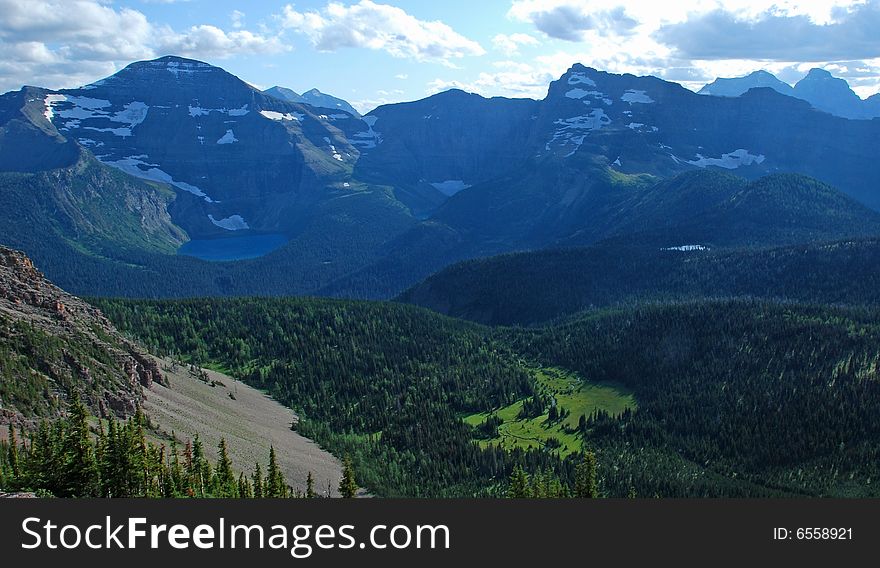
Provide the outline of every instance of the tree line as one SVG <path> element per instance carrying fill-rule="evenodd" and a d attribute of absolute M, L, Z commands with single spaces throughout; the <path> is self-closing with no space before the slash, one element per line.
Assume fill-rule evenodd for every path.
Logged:
<path fill-rule="evenodd" d="M 278 463 L 274 447 L 270 447 L 266 467 L 256 462 L 251 473 L 235 473 L 224 438 L 219 441 L 217 461 L 210 460 L 198 435 L 181 449 L 173 436 L 168 447 L 147 440 L 148 421 L 140 410 L 127 421 L 108 420 L 106 429 L 102 420 L 94 427 L 85 405 L 76 396 L 66 417 L 52 421 L 44 421 L 31 431 L 9 427 L 9 439 L 0 445 L 0 488 L 9 491 L 30 491 L 42 496 L 85 498 L 313 498 L 330 495 L 330 488 L 316 488 L 311 472 L 307 476 L 305 492 L 290 487 Z M 359 490 L 352 462 L 346 459 L 338 490 L 343 497 L 354 497 Z"/>

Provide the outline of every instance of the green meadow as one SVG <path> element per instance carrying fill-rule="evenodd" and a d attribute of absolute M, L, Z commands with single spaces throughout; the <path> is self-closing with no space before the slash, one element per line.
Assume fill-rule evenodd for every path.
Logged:
<path fill-rule="evenodd" d="M 498 436 L 490 439 L 478 439 L 482 446 L 493 444 L 509 449 L 517 447 L 524 449 L 547 447 L 563 457 L 582 449 L 582 439 L 577 430 L 581 415 L 588 417 L 597 411 L 604 411 L 614 416 L 619 415 L 627 409 L 635 410 L 636 402 L 632 393 L 621 385 L 606 383 L 595 383 L 584 380 L 574 373 L 558 368 L 535 368 L 533 372 L 540 391 L 544 395 L 555 400 L 557 408 L 569 413 L 563 418 L 554 422 L 549 420 L 550 411 L 549 406 L 542 415 L 532 418 L 519 418 L 525 401 L 521 400 L 489 413 L 479 413 L 466 416 L 463 421 L 476 428 L 484 423 L 489 416 L 494 415 L 503 421 L 498 428 Z M 559 447 L 551 448 L 547 442 L 552 439 L 559 440 Z"/>

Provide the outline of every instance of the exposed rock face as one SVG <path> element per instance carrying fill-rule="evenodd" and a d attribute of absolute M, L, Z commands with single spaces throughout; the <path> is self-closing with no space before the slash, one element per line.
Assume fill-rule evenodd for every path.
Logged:
<path fill-rule="evenodd" d="M 0 353 L 19 364 L 0 369 L 0 423 L 20 423 L 28 419 L 63 412 L 66 402 L 75 391 L 100 415 L 124 417 L 133 413 L 143 398 L 142 388 L 149 388 L 154 381 L 164 385 L 164 378 L 156 363 L 131 342 L 121 336 L 100 311 L 82 300 L 65 292 L 48 281 L 25 254 L 0 246 Z"/>

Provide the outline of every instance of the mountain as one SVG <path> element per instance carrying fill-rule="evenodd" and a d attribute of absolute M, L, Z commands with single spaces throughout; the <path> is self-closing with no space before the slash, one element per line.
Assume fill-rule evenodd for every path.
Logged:
<path fill-rule="evenodd" d="M 99 310 L 79 299 L 64 292 L 45 279 L 26 255 L 0 246 L 0 381 L 0 422 L 25 424 L 40 418 L 56 417 L 62 414 L 76 392 L 100 417 L 132 415 L 143 399 L 142 388 L 165 380 L 156 363 L 138 347 L 120 335 Z"/>
<path fill-rule="evenodd" d="M 282 100 L 297 103 L 303 103 L 304 101 L 301 95 L 290 89 L 278 86 L 275 86 L 262 92 L 265 94 Z"/>
<path fill-rule="evenodd" d="M 730 97 L 737 97 L 754 88 L 771 88 L 782 94 L 810 102 L 814 108 L 836 116 L 852 119 L 869 119 L 880 116 L 880 93 L 863 101 L 850 87 L 844 79 L 833 77 L 830 72 L 823 69 L 814 68 L 793 87 L 779 80 L 772 74 L 763 70 L 754 72 L 744 77 L 734 78 L 719 78 L 700 89 L 699 94 Z"/>
<path fill-rule="evenodd" d="M 880 165 L 871 152 L 880 133 L 880 123 L 848 120 L 815 111 L 806 102 L 765 89 L 753 89 L 741 97 L 705 97 L 654 77 L 609 74 L 577 64 L 551 85 L 545 100 L 486 98 L 454 90 L 413 102 L 381 106 L 363 117 L 283 100 L 263 93 L 221 69 L 202 62 L 170 56 L 131 64 L 115 75 L 79 89 L 53 91 L 31 87 L 0 96 L 0 165 L 6 173 L 43 179 L 39 192 L 15 190 L 16 176 L 0 179 L 0 194 L 13 196 L 17 218 L 39 220 L 47 230 L 28 231 L 27 223 L 13 222 L 3 240 L 32 254 L 51 278 L 74 293 L 148 296 L 323 294 L 387 299 L 455 261 L 520 250 L 587 245 L 624 232 L 643 231 L 641 207 L 649 212 L 654 205 L 643 190 L 685 172 L 732 172 L 748 180 L 786 171 L 811 176 L 873 207 L 880 208 Z M 86 163 L 124 173 L 101 191 L 121 203 L 110 207 L 104 200 L 55 202 L 35 200 L 56 190 L 44 175 Z M 694 201 L 668 204 L 669 219 L 713 197 L 695 190 Z M 118 231 L 103 220 L 118 213 L 126 220 Z M 750 245 L 779 243 L 773 230 L 764 243 L 758 232 Z M 806 229 L 791 238 L 814 238 Z"/>
<path fill-rule="evenodd" d="M 317 89 L 312 89 L 306 92 L 301 95 L 290 89 L 278 86 L 275 86 L 262 92 L 270 96 L 291 102 L 307 104 L 317 108 L 332 109 L 342 111 L 358 118 L 361 116 L 350 103 L 340 98 L 327 94 L 323 93 Z"/>
<path fill-rule="evenodd" d="M 717 250 L 683 241 L 679 245 L 663 247 L 608 241 L 590 247 L 534 251 L 472 260 L 452 265 L 403 293 L 397 300 L 418 305 L 450 316 L 492 325 L 539 325 L 583 311 L 622 304 L 688 300 L 700 298 L 750 297 L 833 305 L 880 305 L 880 242 L 876 238 L 753 250 Z"/>
<path fill-rule="evenodd" d="M 844 79 L 833 77 L 830 72 L 823 69 L 814 68 L 794 86 L 794 95 L 808 101 L 816 108 L 843 117 L 859 119 L 876 117 L 880 114 L 872 114 L 865 103 L 850 87 Z"/>
<path fill-rule="evenodd" d="M 779 80 L 772 74 L 764 70 L 760 70 L 751 73 L 747 76 L 735 78 L 718 78 L 711 83 L 706 85 L 698 91 L 698 94 L 732 97 L 737 97 L 745 93 L 752 88 L 764 87 L 771 88 L 784 95 L 791 96 L 796 96 L 793 88 L 788 84 Z"/>
<path fill-rule="evenodd" d="M 89 163 L 94 171 L 107 171 L 107 166 L 128 175 L 109 177 L 117 186 L 104 192 L 128 206 L 134 225 L 119 225 L 117 233 L 128 240 L 155 241 L 155 224 L 160 221 L 170 235 L 163 246 L 104 247 L 99 255 L 122 261 L 116 266 L 103 265 L 98 273 L 117 285 L 117 293 L 129 294 L 139 278 L 121 277 L 131 265 L 149 266 L 193 282 L 192 288 L 169 293 L 221 293 L 228 269 L 253 275 L 254 269 L 196 265 L 172 254 L 186 240 L 182 252 L 206 256 L 219 249 L 222 259 L 250 258 L 276 252 L 274 270 L 290 270 L 273 278 L 287 282 L 274 293 L 302 293 L 369 262 L 371 251 L 415 222 L 391 189 L 353 181 L 351 169 L 360 153 L 347 139 L 370 127 L 349 114 L 321 115 L 314 107 L 281 101 L 265 95 L 221 69 L 200 62 L 168 56 L 158 60 L 134 63 L 111 77 L 79 89 L 52 91 L 30 88 L 0 96 L 0 145 L 3 170 L 17 175 L 45 177 L 52 171 Z M 59 283 L 77 292 L 93 293 L 107 286 L 99 283 L 95 289 L 79 286 L 85 274 L 71 275 L 77 269 L 79 253 L 99 254 L 88 242 L 95 226 L 114 229 L 92 215 L 116 212 L 92 192 L 87 192 L 94 210 L 74 210 L 75 200 L 61 208 L 31 203 L 56 190 L 52 185 L 32 194 L 16 189 L 16 176 L 6 176 L 0 192 L 12 199 L 18 218 L 59 225 L 71 216 L 78 221 L 60 249 L 53 241 L 56 227 L 41 236 L 16 220 L 16 229 L 4 234 L 4 243 L 26 248 Z M 153 197 L 142 197 L 148 187 Z M 136 227 L 143 215 L 145 227 Z M 59 209 L 64 217 L 52 218 Z"/>

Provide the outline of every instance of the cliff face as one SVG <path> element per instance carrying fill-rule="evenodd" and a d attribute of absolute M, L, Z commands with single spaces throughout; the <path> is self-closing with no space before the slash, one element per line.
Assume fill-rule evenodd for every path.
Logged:
<path fill-rule="evenodd" d="M 156 363 L 131 342 L 122 337 L 101 312 L 82 300 L 65 292 L 47 280 L 25 254 L 0 246 L 0 423 L 19 423 L 63 413 L 71 396 L 77 392 L 97 415 L 124 417 L 132 414 L 143 399 L 142 388 L 165 380 Z"/>

